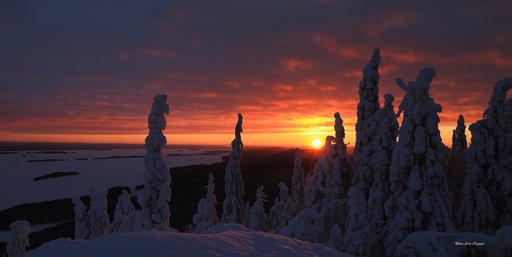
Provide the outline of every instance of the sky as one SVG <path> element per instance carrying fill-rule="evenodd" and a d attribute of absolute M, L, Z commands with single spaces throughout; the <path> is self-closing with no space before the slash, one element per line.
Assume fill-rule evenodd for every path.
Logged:
<path fill-rule="evenodd" d="M 272 145 L 295 146 L 310 145 L 313 139 L 333 135 L 334 113 L 341 112 L 347 134 L 346 143 L 355 144 L 354 131 L 359 84 L 363 69 L 375 47 L 381 48 L 380 85 L 381 106 L 383 93 L 394 93 L 397 108 L 404 94 L 394 83 L 395 78 L 413 80 L 420 69 L 430 66 L 436 68 L 437 76 L 431 85 L 430 94 L 442 107 L 440 127 L 444 143 L 451 146 L 451 134 L 459 114 L 465 115 L 467 125 L 481 118 L 495 81 L 512 74 L 512 1 L 351 1 L 347 0 L 293 1 L 168 1 L 158 0 L 136 1 L 19 1 L 3 1 L 0 11 L 0 141 L 142 143 L 147 132 L 147 117 L 153 96 L 167 93 L 170 112 L 165 133 L 170 144 L 230 144 L 238 112 L 244 114 L 244 141 L 246 145 Z"/>

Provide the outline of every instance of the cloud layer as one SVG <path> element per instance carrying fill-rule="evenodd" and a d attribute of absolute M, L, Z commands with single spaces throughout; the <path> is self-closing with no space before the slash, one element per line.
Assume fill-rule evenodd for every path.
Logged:
<path fill-rule="evenodd" d="M 171 111 L 168 133 L 185 134 L 230 134 L 238 112 L 245 113 L 245 133 L 325 133 L 332 130 L 332 113 L 339 111 L 344 118 L 349 142 L 353 141 L 358 86 L 362 70 L 375 46 L 381 48 L 381 94 L 391 91 L 399 102 L 403 94 L 393 82 L 397 76 L 411 81 L 422 67 L 429 66 L 436 68 L 438 76 L 431 86 L 431 96 L 444 107 L 441 119 L 445 143 L 449 144 L 451 128 L 455 126 L 458 113 L 465 114 L 467 122 L 473 122 L 481 117 L 495 81 L 512 73 L 512 18 L 512 4 L 508 1 L 398 1 L 391 3 L 368 1 L 164 1 L 124 1 L 120 4 L 102 1 L 79 3 L 67 1 L 39 1 L 29 4 L 18 1 L 5 2 L 0 12 L 0 118 L 0 140 L 23 139 L 23 134 L 139 134 L 146 133 L 146 118 L 153 94 L 168 93 Z"/>

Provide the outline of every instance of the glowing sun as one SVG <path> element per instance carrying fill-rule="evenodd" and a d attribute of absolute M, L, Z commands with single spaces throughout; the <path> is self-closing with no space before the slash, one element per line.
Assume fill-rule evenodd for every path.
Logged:
<path fill-rule="evenodd" d="M 312 141 L 312 145 L 314 149 L 315 148 L 317 149 L 321 147 L 321 141 L 319 139 L 315 139 Z"/>

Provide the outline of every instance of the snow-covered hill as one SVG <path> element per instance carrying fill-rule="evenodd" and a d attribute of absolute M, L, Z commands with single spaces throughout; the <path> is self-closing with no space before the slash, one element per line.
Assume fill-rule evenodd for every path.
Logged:
<path fill-rule="evenodd" d="M 350 257 L 350 255 L 341 253 L 327 246 L 294 239 L 274 234 L 254 231 L 238 225 L 222 224 L 208 230 L 202 234 L 197 234 L 153 231 L 149 231 L 133 233 L 111 234 L 91 240 L 72 240 L 68 238 L 58 239 L 45 244 L 38 248 L 28 252 L 24 257 L 40 257 L 44 256 L 61 257 L 92 257 L 110 257 L 114 256 L 125 257 L 136 257 L 145 256 L 152 257 L 209 256 L 295 256 Z"/>

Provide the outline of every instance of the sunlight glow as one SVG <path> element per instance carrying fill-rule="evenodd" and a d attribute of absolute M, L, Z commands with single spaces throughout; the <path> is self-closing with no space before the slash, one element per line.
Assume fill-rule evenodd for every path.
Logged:
<path fill-rule="evenodd" d="M 317 149 L 319 149 L 321 146 L 321 141 L 317 138 L 315 138 L 312 142 L 312 146 Z"/>

